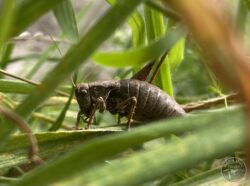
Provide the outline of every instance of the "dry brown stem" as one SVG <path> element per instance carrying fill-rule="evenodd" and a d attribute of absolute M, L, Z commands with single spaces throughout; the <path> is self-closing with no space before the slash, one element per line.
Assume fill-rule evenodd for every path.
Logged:
<path fill-rule="evenodd" d="M 10 120 L 20 128 L 22 132 L 26 135 L 29 142 L 30 142 L 30 146 L 28 152 L 28 159 L 32 162 L 38 164 L 44 163 L 43 162 L 43 161 L 38 155 L 39 150 L 37 140 L 36 138 L 29 127 L 28 128 L 28 124 L 22 120 L 19 116 L 15 114 L 16 113 L 8 109 L 1 107 L 0 108 L 0 113 L 8 120 Z"/>
<path fill-rule="evenodd" d="M 213 98 L 206 100 L 205 100 L 183 104 L 182 107 L 186 112 L 190 112 L 194 110 L 205 109 L 206 109 L 217 106 L 221 104 L 224 104 L 225 100 L 226 100 L 228 104 L 238 103 L 240 101 L 239 99 L 239 95 L 237 94 L 229 94 L 231 95 L 227 95 Z"/>
<path fill-rule="evenodd" d="M 220 12 L 224 12 L 223 11 L 220 6 L 214 6 L 211 1 L 199 0 L 189 0 L 191 1 L 183 0 L 167 0 L 163 3 L 168 3 L 171 7 L 181 15 L 185 24 L 186 24 L 192 35 L 201 48 L 205 57 L 209 60 L 206 61 L 211 69 L 218 78 L 227 86 L 233 89 L 237 92 L 239 91 L 239 95 L 242 97 L 246 104 L 246 110 L 249 117 L 250 115 L 250 86 L 249 82 L 250 78 L 250 70 L 247 59 L 247 55 L 239 40 L 238 36 L 234 32 L 230 24 L 224 20 Z M 250 136 L 248 133 L 248 143 L 247 145 L 248 155 L 250 155 Z M 250 118 L 248 118 L 248 132 L 250 129 Z M 250 167 L 250 160 L 247 166 Z"/>

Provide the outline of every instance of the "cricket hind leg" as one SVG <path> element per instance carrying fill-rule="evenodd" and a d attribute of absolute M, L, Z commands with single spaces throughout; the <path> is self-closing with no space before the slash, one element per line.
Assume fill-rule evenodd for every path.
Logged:
<path fill-rule="evenodd" d="M 135 112 L 137 101 L 136 97 L 134 96 L 133 96 L 118 104 L 117 107 L 118 113 L 124 111 L 126 109 L 128 109 L 127 119 L 128 118 L 127 124 L 127 128 L 129 131 L 132 120 L 133 116 Z"/>

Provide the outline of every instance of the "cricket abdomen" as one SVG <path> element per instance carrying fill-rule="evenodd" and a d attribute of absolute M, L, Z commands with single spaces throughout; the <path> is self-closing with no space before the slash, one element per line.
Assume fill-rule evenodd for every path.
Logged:
<path fill-rule="evenodd" d="M 148 121 L 155 120 L 163 118 L 167 118 L 185 115 L 185 112 L 178 103 L 176 103 L 174 99 L 173 99 L 160 89 L 157 87 L 144 81 L 135 80 L 131 79 L 132 80 L 121 80 L 120 83 L 120 91 L 121 97 L 123 100 L 130 97 L 135 97 L 137 101 L 135 112 L 133 116 L 134 121 L 135 120 L 142 121 Z M 127 110 L 122 113 L 123 116 L 127 114 L 129 110 Z"/>

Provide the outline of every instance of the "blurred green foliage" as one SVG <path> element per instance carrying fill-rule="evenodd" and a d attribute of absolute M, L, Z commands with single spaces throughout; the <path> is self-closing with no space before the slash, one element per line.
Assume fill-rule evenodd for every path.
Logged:
<path fill-rule="evenodd" d="M 97 114 L 94 129 L 79 131 L 72 130 L 75 125 L 77 113 L 79 108 L 73 96 L 74 88 L 71 84 L 71 80 L 74 74 L 79 74 L 73 79 L 76 83 L 110 79 L 122 79 L 129 78 L 151 61 L 155 62 L 149 77 L 151 77 L 162 56 L 168 52 L 153 83 L 157 85 L 180 103 L 187 103 L 230 93 L 219 84 L 214 76 L 204 64 L 204 59 L 198 46 L 194 41 L 191 34 L 186 31 L 179 21 L 179 15 L 169 10 L 160 3 L 154 1 L 146 2 L 139 0 L 130 1 L 126 0 L 102 2 L 85 1 L 81 7 L 75 7 L 70 0 L 33 1 L 29 0 L 16 1 L 12 0 L 5 0 L 0 3 L 0 67 L 22 78 L 39 81 L 37 85 L 32 84 L 2 75 L 0 81 L 0 93 L 1 107 L 10 109 L 20 116 L 22 120 L 27 121 L 38 141 L 40 149 L 40 155 L 47 163 L 35 167 L 26 156 L 29 143 L 26 139 L 26 135 L 16 130 L 17 126 L 1 114 L 0 121 L 0 183 L 7 185 L 49 185 L 56 183 L 64 185 L 184 185 L 226 183 L 220 173 L 221 163 L 224 157 L 229 156 L 242 149 L 246 137 L 245 130 L 245 117 L 242 109 L 234 106 L 209 109 L 177 119 L 157 121 L 147 125 L 133 124 L 130 132 L 123 131 L 123 126 L 114 126 L 116 118 L 109 113 Z M 232 14 L 235 27 L 241 31 L 246 40 L 246 45 L 249 44 L 249 0 L 238 0 L 236 4 L 226 3 L 229 13 L 236 6 L 236 13 Z M 39 37 L 32 35 L 24 36 L 19 34 L 28 30 L 31 26 L 39 23 L 42 16 L 47 15 L 49 11 L 54 11 L 52 15 L 58 27 L 58 31 L 55 35 L 49 34 Z M 30 50 L 25 44 L 43 42 L 42 51 Z M 99 12 L 100 7 L 99 3 L 106 7 L 105 11 Z M 17 52 L 21 45 L 22 53 Z M 217 161 L 221 161 L 219 165 L 215 165 Z"/>

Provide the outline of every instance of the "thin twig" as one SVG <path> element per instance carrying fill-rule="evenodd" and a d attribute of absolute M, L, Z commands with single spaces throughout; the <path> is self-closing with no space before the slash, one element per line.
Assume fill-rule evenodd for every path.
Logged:
<path fill-rule="evenodd" d="M 38 54 L 34 53 L 34 54 L 25 55 L 14 57 L 8 61 L 10 62 L 8 63 L 13 63 L 18 61 L 30 59 L 35 59 L 41 56 L 42 55 Z M 57 57 L 49 57 L 45 59 L 48 61 L 53 62 L 57 62 L 61 59 Z"/>
<path fill-rule="evenodd" d="M 21 35 L 17 37 L 12 38 L 9 42 L 23 42 L 30 41 L 41 42 L 58 43 L 62 43 L 71 45 L 72 43 L 69 41 L 63 40 L 56 38 L 53 37 L 49 35 L 40 34 L 39 36 L 39 34 L 35 34 L 27 33 L 27 35 L 23 36 Z M 52 38 L 54 39 L 51 39 Z"/>
<path fill-rule="evenodd" d="M 10 73 L 2 69 L 0 69 L 0 73 L 1 73 L 7 76 L 20 80 L 35 86 L 40 86 L 40 83 L 24 78 Z M 58 95 L 67 96 L 68 98 L 69 94 L 59 90 L 56 90 L 56 93 L 60 94 Z"/>
<path fill-rule="evenodd" d="M 195 102 L 193 102 L 182 105 L 182 107 L 186 112 L 190 112 L 194 110 L 205 109 L 210 108 L 216 106 L 220 104 L 223 104 L 225 100 L 225 98 L 228 103 L 234 103 L 239 102 L 239 95 L 235 93 L 234 94 L 226 95 L 227 96 L 216 97 L 211 99 Z"/>
<path fill-rule="evenodd" d="M 30 148 L 28 152 L 28 159 L 32 162 L 41 164 L 43 161 L 38 155 L 39 150 L 37 140 L 35 136 L 33 134 L 31 130 L 28 126 L 28 124 L 24 121 L 14 112 L 6 108 L 4 108 L 0 106 L 0 113 L 4 115 L 6 119 L 11 121 L 18 126 L 21 130 L 27 137 L 27 138 L 30 143 Z"/>

